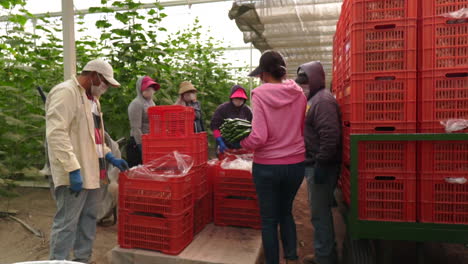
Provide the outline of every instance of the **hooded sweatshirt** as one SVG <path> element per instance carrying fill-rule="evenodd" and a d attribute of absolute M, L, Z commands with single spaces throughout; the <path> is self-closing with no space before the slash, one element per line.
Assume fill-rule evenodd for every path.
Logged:
<path fill-rule="evenodd" d="M 150 99 L 149 100 L 144 98 L 141 91 L 141 87 L 142 81 L 144 77 L 141 77 L 137 80 L 136 85 L 137 97 L 131 102 L 128 108 L 128 113 L 131 129 L 130 136 L 134 137 L 136 144 L 142 144 L 141 135 L 149 133 L 149 123 L 147 111 L 148 107 L 155 106 L 154 100 Z"/>
<path fill-rule="evenodd" d="M 325 89 L 325 74 L 322 66 L 320 62 L 310 62 L 300 66 L 299 69 L 302 69 L 307 76 L 309 83 L 308 110 L 306 115 L 304 137 L 305 135 L 306 153 L 306 165 L 316 167 L 324 167 L 335 166 L 341 163 L 342 148 L 341 135 L 341 115 L 338 103 L 332 94 L 329 89 Z"/>
<path fill-rule="evenodd" d="M 287 80 L 282 83 L 277 84 L 269 83 L 263 84 L 252 91 L 253 113 L 252 132 L 248 137 L 241 141 L 241 146 L 246 149 L 254 150 L 254 162 L 260 164 L 275 165 L 295 164 L 304 161 L 304 154 L 305 150 L 303 132 L 304 120 L 304 116 L 306 108 L 306 99 L 301 88 L 293 80 Z"/>
<path fill-rule="evenodd" d="M 219 128 L 223 123 L 226 118 L 237 118 L 247 120 L 251 122 L 252 120 L 252 112 L 249 106 L 244 103 L 241 107 L 237 107 L 233 104 L 231 100 L 220 105 L 219 105 L 214 114 L 211 121 L 211 128 L 213 132 L 215 139 L 221 136 L 220 131 L 219 133 Z M 240 86 L 236 85 L 231 88 L 230 96 L 240 89 L 244 91 L 247 94 L 244 88 Z"/>

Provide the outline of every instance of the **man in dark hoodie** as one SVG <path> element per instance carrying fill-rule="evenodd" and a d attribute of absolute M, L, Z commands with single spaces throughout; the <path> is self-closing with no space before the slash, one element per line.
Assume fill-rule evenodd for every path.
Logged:
<path fill-rule="evenodd" d="M 223 123 L 226 118 L 238 118 L 250 121 L 252 121 L 252 112 L 249 106 L 246 105 L 246 100 L 248 99 L 247 94 L 245 90 L 242 86 L 238 85 L 234 85 L 231 89 L 230 97 L 230 101 L 219 105 L 214 114 L 211 121 L 211 128 L 220 152 L 220 153 L 224 153 L 227 148 L 234 148 L 230 144 L 225 142 L 221 135 L 219 128 Z"/>
<path fill-rule="evenodd" d="M 298 75 L 296 81 L 303 89 L 308 101 L 307 111 L 305 121 L 304 134 L 306 149 L 306 177 L 308 185 L 308 193 L 312 216 L 311 221 L 315 229 L 314 240 L 315 256 L 311 255 L 306 256 L 303 261 L 304 264 L 337 264 L 337 257 L 335 235 L 334 231 L 332 209 L 334 202 L 334 190 L 336 186 L 340 171 L 342 145 L 341 140 L 341 116 L 339 107 L 337 101 L 329 90 L 325 88 L 325 74 L 322 66 L 320 62 L 310 62 L 300 66 L 297 73 Z"/>

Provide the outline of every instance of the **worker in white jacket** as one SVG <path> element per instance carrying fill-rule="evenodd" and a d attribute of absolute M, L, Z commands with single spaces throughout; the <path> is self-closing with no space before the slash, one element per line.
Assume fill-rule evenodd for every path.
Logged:
<path fill-rule="evenodd" d="M 103 119 L 98 98 L 106 92 L 109 86 L 117 87 L 121 85 L 113 78 L 113 70 L 110 64 L 100 59 L 96 59 L 87 63 L 81 74 L 54 87 L 50 92 L 46 101 L 46 133 L 51 171 L 55 189 L 57 208 L 52 227 L 50 241 L 50 260 L 66 260 L 73 249 L 75 261 L 86 263 L 90 262 L 93 243 L 96 232 L 96 218 L 98 206 L 102 196 L 100 188 L 102 184 L 108 183 L 106 172 L 106 160 L 122 171 L 128 168 L 126 161 L 114 157 L 109 149 L 105 144 Z"/>

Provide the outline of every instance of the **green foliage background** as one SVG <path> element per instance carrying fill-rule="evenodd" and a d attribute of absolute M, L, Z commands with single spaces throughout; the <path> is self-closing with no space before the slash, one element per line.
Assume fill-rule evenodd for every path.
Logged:
<path fill-rule="evenodd" d="M 227 100 L 230 87 L 237 83 L 247 85 L 247 80 L 241 80 L 235 77 L 235 71 L 229 69 L 229 64 L 219 62 L 224 53 L 220 43 L 210 37 L 206 40 L 202 40 L 202 29 L 197 19 L 190 28 L 183 29 L 163 40 L 159 36 L 167 30 L 159 25 L 166 15 L 162 6 L 157 3 L 153 9 L 139 10 L 141 4 L 133 0 L 110 1 L 102 0 L 101 4 L 106 7 L 93 7 L 88 11 L 101 14 L 101 19 L 96 22 L 95 26 L 100 29 L 100 36 L 86 36 L 76 41 L 77 63 L 78 72 L 90 60 L 101 57 L 106 58 L 114 68 L 116 79 L 122 84 L 122 88 L 110 89 L 101 99 L 107 132 L 115 139 L 129 136 L 129 125 L 127 113 L 127 106 L 135 96 L 135 83 L 139 76 L 148 75 L 157 80 L 162 86 L 155 99 L 157 105 L 173 104 L 176 100 L 179 82 L 190 80 L 199 91 L 198 98 L 201 102 L 207 128 L 215 108 L 221 103 Z M 0 95 L 0 173 L 0 187 L 8 184 L 8 179 L 36 175 L 44 163 L 44 147 L 45 125 L 43 104 L 35 88 L 41 85 L 46 92 L 63 80 L 63 47 L 61 37 L 61 22 L 48 17 L 36 18 L 24 8 L 25 0 L 1 0 L 0 5 L 10 13 L 6 34 L 0 34 Z M 78 32 L 85 32 L 84 16 L 78 16 L 75 27 Z M 31 18 L 37 19 L 38 23 L 34 27 L 34 33 L 29 32 L 25 27 Z M 118 7 L 126 10 L 116 12 L 108 7 Z M 109 17 L 115 17 L 118 22 L 110 21 Z"/>

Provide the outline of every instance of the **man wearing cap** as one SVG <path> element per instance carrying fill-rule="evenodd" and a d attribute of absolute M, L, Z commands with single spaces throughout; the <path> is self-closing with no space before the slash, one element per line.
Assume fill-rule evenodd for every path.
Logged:
<path fill-rule="evenodd" d="M 128 108 L 128 114 L 131 128 L 130 135 L 130 141 L 127 147 L 127 160 L 130 167 L 142 164 L 142 150 L 141 146 L 142 142 L 142 134 L 149 134 L 149 121 L 147 111 L 148 108 L 155 105 L 153 98 L 155 92 L 160 89 L 160 85 L 148 76 L 138 78 L 136 86 L 137 97 L 131 102 Z"/>
<path fill-rule="evenodd" d="M 211 127 L 212 131 L 217 143 L 219 152 L 223 154 L 226 149 L 235 147 L 228 143 L 224 142 L 219 129 L 223 123 L 225 119 L 230 118 L 237 118 L 252 121 L 252 112 L 249 106 L 245 104 L 248 98 L 245 90 L 242 86 L 238 85 L 234 85 L 231 89 L 230 97 L 230 101 L 219 105 L 214 114 L 211 121 Z"/>
<path fill-rule="evenodd" d="M 203 123 L 201 107 L 200 102 L 197 101 L 197 90 L 190 81 L 183 81 L 179 86 L 179 93 L 178 91 L 179 97 L 175 104 L 178 105 L 186 106 L 194 108 L 195 113 L 194 130 L 197 133 L 205 131 L 204 125 Z"/>
<path fill-rule="evenodd" d="M 113 70 L 110 64 L 100 59 L 96 59 L 87 63 L 81 74 L 55 86 L 49 93 L 46 103 L 46 134 L 48 145 L 48 152 L 55 189 L 57 208 L 52 227 L 50 241 L 50 260 L 66 260 L 72 250 L 75 261 L 87 263 L 91 260 L 93 242 L 95 238 L 97 210 L 101 199 L 100 185 L 108 182 L 106 172 L 106 160 L 122 171 L 127 169 L 128 165 L 124 160 L 115 158 L 104 142 L 104 128 L 101 110 L 98 98 L 106 92 L 109 86 L 117 87 L 121 85 L 113 78 Z"/>

